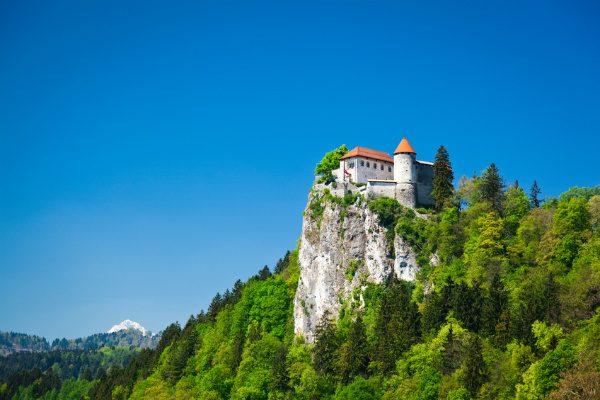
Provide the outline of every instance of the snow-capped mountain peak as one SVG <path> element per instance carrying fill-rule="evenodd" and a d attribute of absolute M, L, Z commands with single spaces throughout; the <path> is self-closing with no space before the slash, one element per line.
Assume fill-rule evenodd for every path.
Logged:
<path fill-rule="evenodd" d="M 118 331 L 130 329 L 134 329 L 139 331 L 145 336 L 151 334 L 148 330 L 138 323 L 134 321 L 127 319 L 120 323 L 116 325 L 115 325 L 108 330 L 108 333 L 113 333 Z"/>

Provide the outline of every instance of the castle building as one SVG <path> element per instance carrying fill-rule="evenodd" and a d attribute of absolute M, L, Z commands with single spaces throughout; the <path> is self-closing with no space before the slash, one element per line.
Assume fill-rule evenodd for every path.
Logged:
<path fill-rule="evenodd" d="M 407 207 L 413 208 L 421 206 L 434 206 L 434 201 L 431 195 L 433 176 L 433 163 L 416 159 L 416 152 L 405 137 L 403 138 L 397 147 L 392 158 L 388 153 L 363 147 L 355 147 L 340 159 L 340 167 L 334 172 L 338 182 L 343 184 L 350 182 L 354 184 L 366 184 L 366 193 L 369 198 L 382 196 L 394 198 Z"/>

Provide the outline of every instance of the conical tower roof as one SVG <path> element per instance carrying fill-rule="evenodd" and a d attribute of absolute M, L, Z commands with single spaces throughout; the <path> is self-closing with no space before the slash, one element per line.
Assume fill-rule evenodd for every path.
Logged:
<path fill-rule="evenodd" d="M 416 152 L 406 138 L 407 137 L 403 137 L 403 138 L 397 147 L 394 153 L 394 154 L 403 153 L 411 153 L 416 154 Z"/>

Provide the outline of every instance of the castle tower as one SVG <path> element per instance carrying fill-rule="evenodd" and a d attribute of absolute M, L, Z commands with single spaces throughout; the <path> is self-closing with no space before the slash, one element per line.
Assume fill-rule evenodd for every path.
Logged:
<path fill-rule="evenodd" d="M 415 208 L 417 201 L 417 175 L 416 152 L 405 137 L 404 137 L 399 144 L 394 153 L 394 181 L 396 182 L 395 193 L 396 200 L 406 207 Z"/>

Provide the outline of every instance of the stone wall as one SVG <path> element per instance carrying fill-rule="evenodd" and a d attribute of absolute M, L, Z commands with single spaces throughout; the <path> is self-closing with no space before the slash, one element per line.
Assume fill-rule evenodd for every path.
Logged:
<path fill-rule="evenodd" d="M 417 206 L 434 206 L 435 204 L 434 200 L 431 196 L 432 185 L 433 177 L 433 164 L 428 162 L 417 161 Z"/>
<path fill-rule="evenodd" d="M 395 192 L 396 182 L 391 180 L 384 181 L 370 180 L 367 185 L 367 194 L 368 198 L 382 197 L 386 197 L 395 198 Z"/>

